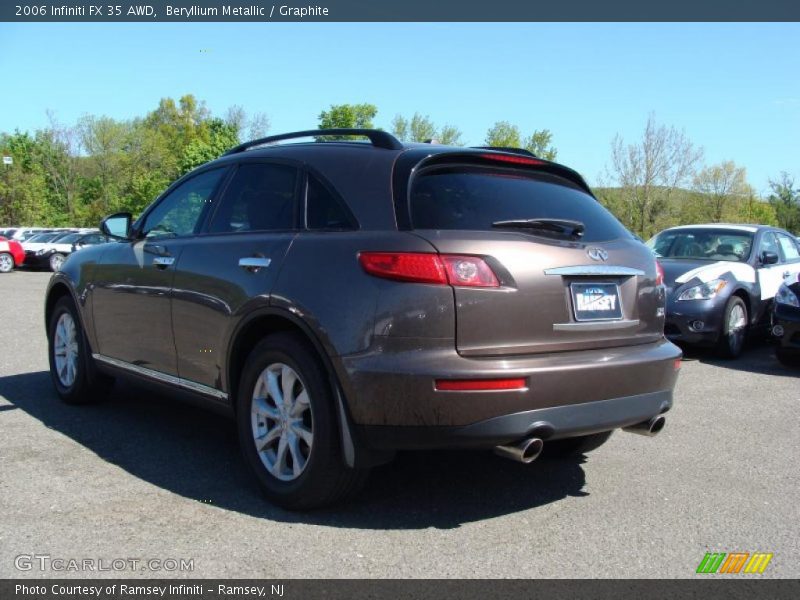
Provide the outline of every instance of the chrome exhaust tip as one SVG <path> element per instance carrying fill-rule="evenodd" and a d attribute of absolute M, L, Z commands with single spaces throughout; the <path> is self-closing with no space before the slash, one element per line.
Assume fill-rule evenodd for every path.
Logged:
<path fill-rule="evenodd" d="M 652 437 L 656 435 L 664 428 L 666 421 L 664 415 L 658 415 L 648 420 L 623 428 L 624 431 Z"/>
<path fill-rule="evenodd" d="M 538 438 L 529 438 L 513 444 L 496 446 L 493 451 L 500 456 L 518 462 L 529 464 L 538 458 L 542 451 L 543 447 L 543 441 Z"/>

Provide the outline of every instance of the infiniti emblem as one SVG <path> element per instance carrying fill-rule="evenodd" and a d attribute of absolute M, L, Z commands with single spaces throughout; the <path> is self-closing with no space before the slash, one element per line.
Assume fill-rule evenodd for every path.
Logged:
<path fill-rule="evenodd" d="M 608 258 L 608 252 L 602 248 L 596 247 L 591 247 L 586 250 L 588 256 L 593 260 L 598 261 L 606 261 Z"/>

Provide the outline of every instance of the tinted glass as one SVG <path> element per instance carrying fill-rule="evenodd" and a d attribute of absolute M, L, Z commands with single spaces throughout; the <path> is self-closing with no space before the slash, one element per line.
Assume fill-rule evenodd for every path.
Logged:
<path fill-rule="evenodd" d="M 355 225 L 337 197 L 320 181 L 314 175 L 309 175 L 307 195 L 307 228 L 312 229 L 354 229 Z"/>
<path fill-rule="evenodd" d="M 424 229 L 499 230 L 492 227 L 494 221 L 543 218 L 577 220 L 585 225 L 583 240 L 593 242 L 632 236 L 620 222 L 591 196 L 564 179 L 546 174 L 529 175 L 525 173 L 474 168 L 448 168 L 432 171 L 415 178 L 411 188 L 410 203 L 413 228 Z"/>
<path fill-rule="evenodd" d="M 698 228 L 693 229 L 667 230 L 660 233 L 646 243 L 659 257 L 685 259 L 742 262 L 747 261 L 750 255 L 753 241 L 753 234 L 745 231 L 723 230 Z"/>
<path fill-rule="evenodd" d="M 56 243 L 73 243 L 78 240 L 82 238 L 84 234 L 77 233 L 73 233 L 65 236 L 59 237 L 56 241 Z"/>
<path fill-rule="evenodd" d="M 800 258 L 800 253 L 794 241 L 789 236 L 782 234 L 777 234 L 778 239 L 785 261 L 793 261 Z"/>
<path fill-rule="evenodd" d="M 252 163 L 241 165 L 228 186 L 213 219 L 209 230 L 213 233 L 276 230 L 286 230 L 294 228 L 294 202 L 297 172 L 295 168 L 282 165 Z"/>
<path fill-rule="evenodd" d="M 213 193 L 225 170 L 220 168 L 202 173 L 186 181 L 163 198 L 153 210 L 147 216 L 141 232 L 148 237 L 175 236 L 192 235 L 207 203 L 211 201 Z"/>
<path fill-rule="evenodd" d="M 771 252 L 775 254 L 780 258 L 780 253 L 775 235 L 770 232 L 763 235 L 761 243 L 759 256 L 763 255 L 764 252 Z"/>

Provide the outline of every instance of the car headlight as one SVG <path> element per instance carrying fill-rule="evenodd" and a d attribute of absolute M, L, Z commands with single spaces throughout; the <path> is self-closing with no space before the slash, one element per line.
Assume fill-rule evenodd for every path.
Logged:
<path fill-rule="evenodd" d="M 775 303 L 782 304 L 800 308 L 800 300 L 796 294 L 785 284 L 782 284 L 779 288 L 775 296 Z"/>
<path fill-rule="evenodd" d="M 715 298 L 722 290 L 727 285 L 727 281 L 720 279 L 716 279 L 705 283 L 691 287 L 685 290 L 679 295 L 678 300 L 709 300 Z"/>
<path fill-rule="evenodd" d="M 44 254 L 46 250 L 44 249 L 39 249 L 36 253 L 37 256 Z"/>

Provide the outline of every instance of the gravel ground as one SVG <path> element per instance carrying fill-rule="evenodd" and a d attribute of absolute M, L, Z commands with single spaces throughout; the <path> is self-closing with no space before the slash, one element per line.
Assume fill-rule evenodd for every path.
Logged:
<path fill-rule="evenodd" d="M 124 576 L 309 578 L 313 577 L 415 578 L 430 577 L 692 577 L 705 552 L 762 551 L 775 554 L 763 577 L 800 577 L 800 505 L 798 501 L 800 372 L 781 368 L 768 345 L 754 345 L 739 361 L 726 362 L 698 353 L 685 361 L 665 431 L 655 439 L 617 432 L 607 444 L 584 459 L 540 460 L 526 467 L 482 452 L 409 453 L 374 471 L 363 494 L 346 506 L 304 514 L 288 513 L 265 503 L 239 456 L 232 422 L 130 384 L 118 385 L 110 401 L 86 408 L 61 405 L 49 383 L 42 309 L 47 273 L 16 272 L 0 276 L 3 321 L 0 375 L 0 577 Z M 157 559 L 192 559 L 193 571 L 154 571 L 148 567 L 80 574 L 15 568 L 15 556 L 32 554 L 68 559 Z"/>

